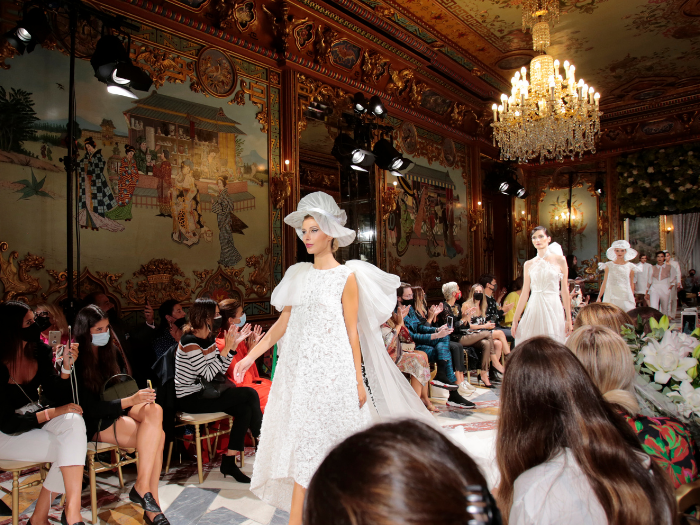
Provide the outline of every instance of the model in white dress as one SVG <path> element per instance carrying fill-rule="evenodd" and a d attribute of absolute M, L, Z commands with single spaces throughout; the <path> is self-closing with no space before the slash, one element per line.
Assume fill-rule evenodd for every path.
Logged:
<path fill-rule="evenodd" d="M 539 226 L 532 231 L 532 241 L 538 251 L 537 257 L 526 262 L 524 266 L 524 285 L 515 313 L 511 332 L 517 345 L 526 340 L 538 336 L 547 336 L 563 344 L 572 329 L 568 283 L 565 277 L 568 273 L 567 265 L 560 246 L 556 243 L 550 243 L 551 239 L 546 228 Z M 526 303 L 527 307 L 522 319 L 520 318 Z"/>
<path fill-rule="evenodd" d="M 616 305 L 626 312 L 635 308 L 634 289 L 635 273 L 640 271 L 639 267 L 629 262 L 637 257 L 637 251 L 631 248 L 628 242 L 624 240 L 616 240 L 608 249 L 606 253 L 609 262 L 599 264 L 599 269 L 605 272 L 604 278 L 597 301 Z"/>
<path fill-rule="evenodd" d="M 279 341 L 279 357 L 264 417 L 251 482 L 251 491 L 267 503 L 290 512 L 290 525 L 300 524 L 305 490 L 319 465 L 331 449 L 346 438 L 370 425 L 374 419 L 414 417 L 435 424 L 432 417 L 385 350 L 380 327 L 389 317 L 396 306 L 396 290 L 400 283 L 400 279 L 362 261 L 348 261 L 346 265 L 339 265 L 331 253 L 334 245 L 346 246 L 354 240 L 355 232 L 344 227 L 346 216 L 329 195 L 317 191 L 301 200 L 296 211 L 286 217 L 284 222 L 296 228 L 315 262 L 292 265 L 272 294 L 271 303 L 281 314 L 279 319 L 250 353 L 235 366 L 234 377 L 242 377 L 256 359 Z M 361 367 L 363 363 L 372 398 L 366 394 Z"/>

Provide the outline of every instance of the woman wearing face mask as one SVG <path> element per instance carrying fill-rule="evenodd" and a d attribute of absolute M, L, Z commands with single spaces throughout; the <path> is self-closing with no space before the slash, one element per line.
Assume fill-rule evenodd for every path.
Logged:
<path fill-rule="evenodd" d="M 61 524 L 82 524 L 80 513 L 82 478 L 87 446 L 81 406 L 70 403 L 71 391 L 68 369 L 59 376 L 53 366 L 51 348 L 39 341 L 49 317 L 35 321 L 35 314 L 24 302 L 8 301 L 0 305 L 0 391 L 0 459 L 52 463 L 42 488 L 29 524 L 46 525 L 51 504 L 56 494 L 66 494 L 66 502 Z M 45 409 L 39 405 L 38 388 L 54 407 Z M 64 351 L 72 363 L 78 356 L 77 344 Z"/>
<path fill-rule="evenodd" d="M 127 398 L 103 402 L 101 395 L 107 381 L 115 375 L 122 373 L 130 374 L 130 368 L 122 352 L 114 343 L 107 315 L 98 306 L 90 305 L 80 310 L 76 318 L 74 334 L 80 348 L 81 358 L 76 365 L 76 372 L 80 402 L 83 407 L 88 439 L 118 445 L 123 448 L 133 448 L 137 450 L 139 458 L 137 479 L 129 495 L 131 501 L 140 505 L 144 511 L 144 520 L 147 524 L 168 525 L 168 521 L 159 507 L 158 485 L 161 471 L 165 435 L 162 429 L 163 410 L 155 401 L 156 395 L 154 389 L 146 388 Z"/>
<path fill-rule="evenodd" d="M 482 358 L 479 380 L 486 388 L 495 388 L 491 383 L 490 379 L 497 380 L 489 371 L 490 366 L 502 374 L 504 369 L 500 362 L 501 353 L 507 345 L 504 333 L 499 330 L 494 330 L 496 324 L 492 322 L 486 322 L 485 315 L 487 303 L 483 291 L 483 287 L 479 284 L 474 284 L 469 291 L 469 295 L 462 305 L 461 312 L 462 316 L 461 323 L 467 327 L 467 335 L 472 336 L 483 333 L 490 334 L 491 345 L 483 347 Z"/>
<path fill-rule="evenodd" d="M 230 415 L 234 418 L 229 437 L 229 448 L 221 463 L 221 471 L 224 476 L 231 474 L 239 483 L 250 483 L 250 478 L 241 472 L 235 461 L 235 454 L 243 453 L 245 436 L 249 428 L 254 438 L 259 438 L 262 417 L 259 396 L 254 389 L 246 387 L 236 387 L 223 390 L 219 398 L 207 399 L 202 397 L 202 379 L 209 382 L 219 373 L 224 374 L 231 364 L 236 347 L 251 334 L 250 326 L 245 324 L 240 331 L 237 326 L 231 326 L 223 335 L 224 344 L 218 349 L 215 337 L 222 325 L 222 320 L 217 303 L 213 299 L 201 298 L 195 301 L 189 312 L 189 324 L 184 325 L 183 334 L 175 355 L 175 384 L 178 410 L 189 413 L 200 413 L 223 412 Z"/>
<path fill-rule="evenodd" d="M 271 381 L 267 379 L 261 379 L 255 363 L 248 369 L 242 381 L 236 381 L 233 374 L 236 363 L 248 355 L 250 348 L 254 347 L 265 334 L 260 326 L 256 326 L 248 339 L 240 342 L 235 349 L 236 353 L 226 373 L 227 378 L 239 386 L 250 387 L 257 391 L 260 401 L 260 409 L 264 413 L 271 386 Z M 225 345 L 226 331 L 235 326 L 240 330 L 246 326 L 246 316 L 240 301 L 236 299 L 225 299 L 219 303 L 219 311 L 221 315 L 222 323 L 216 339 L 217 348 L 221 351 Z"/>

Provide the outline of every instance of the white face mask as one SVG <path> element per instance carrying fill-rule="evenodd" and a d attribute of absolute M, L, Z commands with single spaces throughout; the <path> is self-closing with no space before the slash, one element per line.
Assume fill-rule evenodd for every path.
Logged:
<path fill-rule="evenodd" d="M 108 344 L 110 337 L 110 332 L 108 328 L 105 333 L 92 334 L 92 344 L 98 347 L 104 346 Z"/>
<path fill-rule="evenodd" d="M 246 315 L 247 314 L 243 313 L 240 318 L 239 323 L 233 323 L 239 328 L 241 328 L 245 325 L 246 321 Z"/>

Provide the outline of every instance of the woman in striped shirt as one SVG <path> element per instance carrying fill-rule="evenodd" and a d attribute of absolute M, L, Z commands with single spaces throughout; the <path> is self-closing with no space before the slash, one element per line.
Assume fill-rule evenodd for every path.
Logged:
<path fill-rule="evenodd" d="M 182 328 L 184 334 L 179 343 L 175 360 L 176 367 L 175 382 L 178 409 L 188 413 L 200 413 L 223 412 L 234 418 L 229 437 L 229 448 L 221 463 L 221 472 L 225 475 L 230 474 L 240 483 L 250 483 L 250 478 L 241 472 L 235 463 L 234 455 L 238 452 L 243 453 L 245 436 L 249 428 L 254 438 L 259 437 L 262 418 L 258 393 L 253 388 L 232 386 L 221 393 L 220 397 L 213 399 L 202 398 L 202 380 L 211 381 L 217 374 L 226 372 L 233 358 L 233 353 L 240 342 L 246 339 L 251 333 L 250 325 L 246 325 L 240 330 L 234 326 L 225 332 L 225 345 L 219 351 L 214 336 L 218 333 L 221 323 L 217 302 L 211 299 L 201 298 L 196 300 L 189 312 L 189 323 Z"/>

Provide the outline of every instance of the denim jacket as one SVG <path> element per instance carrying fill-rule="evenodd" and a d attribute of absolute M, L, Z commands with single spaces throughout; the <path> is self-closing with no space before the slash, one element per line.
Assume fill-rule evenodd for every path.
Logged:
<path fill-rule="evenodd" d="M 437 331 L 437 328 L 425 325 L 423 320 L 418 315 L 413 307 L 410 307 L 409 312 L 404 319 L 404 324 L 417 345 L 425 344 L 429 344 L 431 340 L 431 335 Z"/>

